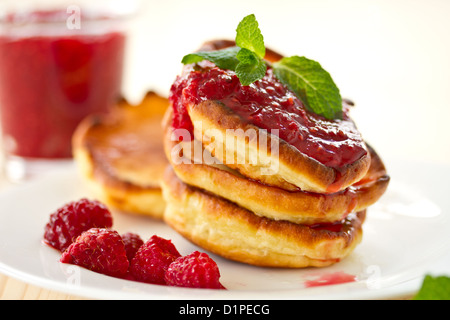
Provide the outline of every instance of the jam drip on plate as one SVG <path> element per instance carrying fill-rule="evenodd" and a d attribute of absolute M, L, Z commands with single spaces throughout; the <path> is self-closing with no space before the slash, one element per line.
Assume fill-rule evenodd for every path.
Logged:
<path fill-rule="evenodd" d="M 187 66 L 183 75 L 178 77 L 172 86 L 170 97 L 174 111 L 174 127 L 192 132 L 193 126 L 187 111 L 187 106 L 195 104 L 208 100 L 214 100 L 222 103 L 236 113 L 245 121 L 265 130 L 278 129 L 280 138 L 296 148 L 301 152 L 327 166 L 335 168 L 341 168 L 358 160 L 367 153 L 364 143 L 353 122 L 348 115 L 348 107 L 344 102 L 343 119 L 339 120 L 328 120 L 323 117 L 308 111 L 299 98 L 276 78 L 271 68 L 268 69 L 264 78 L 248 86 L 242 86 L 234 71 L 220 69 L 207 62 L 195 65 Z"/>

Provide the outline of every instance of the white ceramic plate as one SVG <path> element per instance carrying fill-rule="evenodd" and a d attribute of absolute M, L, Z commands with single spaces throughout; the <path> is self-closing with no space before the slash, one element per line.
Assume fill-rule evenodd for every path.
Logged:
<path fill-rule="evenodd" d="M 450 266 L 449 241 L 448 231 L 450 227 L 450 203 L 447 184 L 450 179 L 450 167 L 398 162 L 387 163 L 392 180 L 387 192 L 380 201 L 369 210 L 364 229 L 363 241 L 347 259 L 329 268 L 291 270 L 254 267 L 226 260 L 214 255 L 213 259 L 218 263 L 222 275 L 221 281 L 228 290 L 188 289 L 146 284 L 112 278 L 74 266 L 58 263 L 60 254 L 42 243 L 43 230 L 51 212 L 67 202 L 91 196 L 73 167 L 10 190 L 0 195 L 0 272 L 38 286 L 83 297 L 105 299 L 312 299 L 383 299 L 414 293 L 418 288 L 425 273 L 431 272 L 436 265 Z M 188 242 L 164 224 L 144 217 L 130 216 L 114 211 L 114 228 L 121 233 L 129 231 L 139 233 L 144 240 L 155 234 L 172 240 L 182 254 L 187 254 L 195 250 L 202 250 Z M 355 276 L 357 281 L 347 283 L 305 288 L 306 281 L 332 276 L 339 273 Z"/>

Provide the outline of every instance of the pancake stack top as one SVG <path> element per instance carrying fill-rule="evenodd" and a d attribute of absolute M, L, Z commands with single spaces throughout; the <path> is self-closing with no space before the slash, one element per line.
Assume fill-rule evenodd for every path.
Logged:
<path fill-rule="evenodd" d="M 186 66 L 171 88 L 170 105 L 163 122 L 165 152 L 170 164 L 163 179 L 162 187 L 166 205 L 164 220 L 193 243 L 224 257 L 246 263 L 263 266 L 292 267 L 326 266 L 337 262 L 350 254 L 362 238 L 362 228 L 367 208 L 378 200 L 386 190 L 389 179 L 382 161 L 374 149 L 366 144 L 349 115 L 350 103 L 344 102 L 342 119 L 329 120 L 308 110 L 297 96 L 279 81 L 269 67 L 262 79 L 247 86 L 242 85 L 234 71 L 221 69 L 207 60 Z M 233 42 L 220 40 L 206 43 L 200 50 L 217 50 L 233 46 Z M 270 62 L 278 61 L 282 56 L 267 49 L 265 59 Z"/>

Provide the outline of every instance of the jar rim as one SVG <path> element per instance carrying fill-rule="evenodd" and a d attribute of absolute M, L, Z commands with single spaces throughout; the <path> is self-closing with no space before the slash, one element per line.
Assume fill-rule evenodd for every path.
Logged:
<path fill-rule="evenodd" d="M 126 20 L 130 18 L 136 14 L 136 12 L 128 11 L 119 12 L 115 10 L 106 10 L 101 11 L 97 9 L 86 9 L 73 5 L 63 9 L 60 8 L 56 9 L 44 9 L 7 11 L 0 13 L 0 25 L 9 26 L 21 26 L 33 24 L 46 24 L 65 23 L 68 18 L 73 14 L 78 12 L 80 14 L 80 18 L 85 22 L 98 22 L 103 21 Z"/>

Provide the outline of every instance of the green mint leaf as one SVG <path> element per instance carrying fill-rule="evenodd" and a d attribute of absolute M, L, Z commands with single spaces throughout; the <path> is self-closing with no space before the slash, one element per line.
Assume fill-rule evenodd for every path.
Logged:
<path fill-rule="evenodd" d="M 421 288 L 417 294 L 414 298 L 414 300 L 450 300 L 450 277 L 442 276 L 434 277 L 430 275 L 426 275 L 423 281 Z"/>
<path fill-rule="evenodd" d="M 254 82 L 263 78 L 266 72 L 267 66 L 264 60 L 260 59 L 255 53 L 247 49 L 243 48 L 238 52 L 237 57 L 239 63 L 236 67 L 235 71 L 242 85 L 247 86 Z"/>
<path fill-rule="evenodd" d="M 342 99 L 339 90 L 328 72 L 324 70 L 318 62 L 303 57 L 295 56 L 284 58 L 273 64 L 273 70 L 278 79 L 290 88 L 302 101 L 307 109 L 328 119 L 333 119 L 342 118 Z"/>
<path fill-rule="evenodd" d="M 297 56 L 283 58 L 275 63 L 271 64 L 276 77 L 298 96 L 302 101 L 307 109 L 330 120 L 342 118 L 342 100 L 339 90 L 328 72 L 324 70 L 318 62 Z M 205 60 L 210 61 L 222 69 L 234 70 L 242 85 L 246 86 L 263 78 L 267 69 L 267 63 L 263 60 L 265 56 L 265 50 L 264 40 L 254 14 L 250 14 L 242 19 L 236 30 L 235 47 L 212 51 L 205 51 L 189 54 L 183 57 L 182 64 L 196 63 Z"/>
<path fill-rule="evenodd" d="M 267 66 L 263 59 L 265 55 L 265 49 L 263 37 L 259 28 L 255 16 L 252 14 L 243 18 L 236 30 L 236 46 L 234 47 L 213 51 L 203 51 L 189 54 L 184 56 L 182 60 L 182 64 L 188 64 L 197 63 L 204 60 L 207 60 L 213 63 L 218 67 L 222 69 L 226 69 L 235 71 L 242 85 L 247 86 L 254 82 L 263 78 L 266 72 Z"/>
<path fill-rule="evenodd" d="M 254 14 L 250 14 L 242 19 L 238 26 L 236 30 L 236 35 L 235 42 L 238 47 L 247 49 L 255 53 L 259 58 L 263 59 L 265 55 L 265 48 L 263 36 L 259 28 L 258 23 L 256 19 Z"/>
<path fill-rule="evenodd" d="M 238 47 L 231 47 L 223 49 L 214 51 L 203 51 L 190 54 L 184 56 L 182 60 L 182 64 L 187 64 L 196 63 L 205 60 L 212 62 L 220 68 L 223 69 L 235 70 L 236 66 L 238 65 L 239 61 L 236 56 L 240 48 Z"/>

